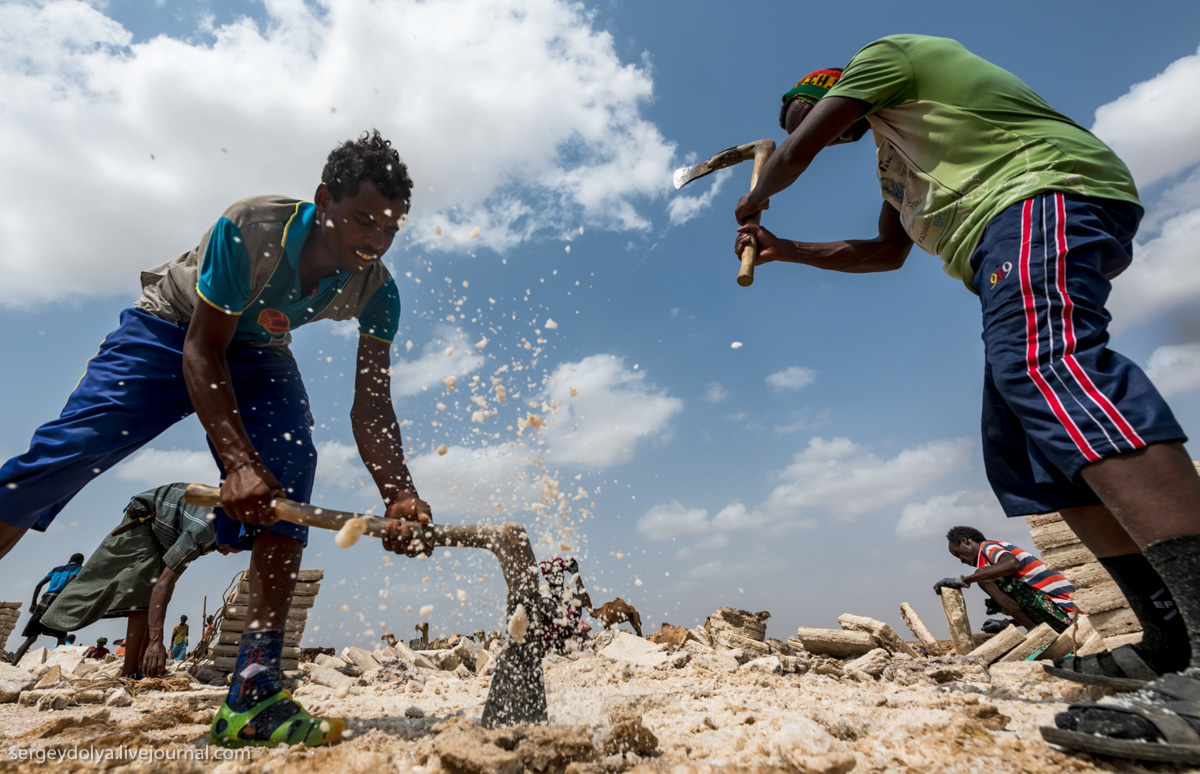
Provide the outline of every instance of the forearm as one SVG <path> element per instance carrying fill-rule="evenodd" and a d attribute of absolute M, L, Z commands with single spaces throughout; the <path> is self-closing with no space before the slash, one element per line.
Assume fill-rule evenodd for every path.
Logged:
<path fill-rule="evenodd" d="M 900 244 L 880 238 L 865 240 L 851 240 L 817 243 L 786 240 L 781 255 L 775 260 L 807 265 L 820 269 L 852 273 L 870 273 L 896 270 L 902 265 L 912 244 Z"/>
<path fill-rule="evenodd" d="M 1010 555 L 1004 555 L 1001 559 L 994 563 L 978 569 L 972 574 L 963 576 L 966 581 L 973 584 L 983 581 L 988 581 L 1011 575 L 1019 569 L 1019 562 Z"/>
<path fill-rule="evenodd" d="M 179 575 L 168 567 L 165 567 L 153 587 L 148 609 L 148 635 L 153 641 L 161 643 L 163 639 L 167 607 L 172 596 L 174 587 L 178 579 Z"/>
<path fill-rule="evenodd" d="M 368 471 L 376 483 L 385 504 L 390 505 L 402 494 L 416 494 L 416 489 L 406 462 L 399 425 L 390 399 L 357 396 L 351 411 L 351 421 L 353 433 L 361 457 Z"/>
<path fill-rule="evenodd" d="M 225 466 L 227 472 L 261 461 L 240 418 L 237 401 L 224 352 L 206 346 L 204 342 L 188 340 L 183 349 L 183 374 L 192 404 L 203 427 Z"/>

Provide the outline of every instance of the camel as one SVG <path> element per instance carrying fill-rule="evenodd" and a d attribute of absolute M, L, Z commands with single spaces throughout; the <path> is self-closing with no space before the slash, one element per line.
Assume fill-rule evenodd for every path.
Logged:
<path fill-rule="evenodd" d="M 423 622 L 413 628 L 422 636 L 413 639 L 409 641 L 409 647 L 414 650 L 429 650 L 428 629 L 428 622 Z"/>
<path fill-rule="evenodd" d="M 638 637 L 642 637 L 640 616 L 637 610 L 619 597 L 598 607 L 593 609 L 590 596 L 587 592 L 583 592 L 577 596 L 584 607 L 592 617 L 602 622 L 607 629 L 625 622 L 630 624 Z"/>
<path fill-rule="evenodd" d="M 394 634 L 389 633 L 382 636 L 381 639 L 387 643 L 388 647 L 394 647 L 397 640 Z"/>
<path fill-rule="evenodd" d="M 688 632 L 684 627 L 677 626 L 664 622 L 660 630 L 648 636 L 647 639 L 652 642 L 658 644 L 670 644 L 676 649 L 681 647 Z"/>

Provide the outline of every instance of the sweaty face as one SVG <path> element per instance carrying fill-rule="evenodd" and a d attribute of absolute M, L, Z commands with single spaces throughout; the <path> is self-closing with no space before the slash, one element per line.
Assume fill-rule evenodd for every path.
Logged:
<path fill-rule="evenodd" d="M 408 202 L 390 200 L 383 196 L 372 181 L 362 181 L 357 193 L 335 202 L 322 185 L 318 192 L 317 201 L 322 237 L 330 251 L 335 257 L 340 271 L 349 272 L 363 271 L 374 261 L 381 259 L 390 247 L 408 210 Z"/>

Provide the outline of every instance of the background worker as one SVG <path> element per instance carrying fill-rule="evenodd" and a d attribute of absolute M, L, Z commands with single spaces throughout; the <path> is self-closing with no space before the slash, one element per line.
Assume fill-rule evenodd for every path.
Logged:
<path fill-rule="evenodd" d="M 946 535 L 949 552 L 965 564 L 978 569 L 973 574 L 941 579 L 933 587 L 936 594 L 943 587 L 963 589 L 973 584 L 978 585 L 995 605 L 987 610 L 989 614 L 1006 613 L 1019 625 L 1029 630 L 1044 622 L 1058 632 L 1065 631 L 1073 621 L 1077 609 L 1069 596 L 1076 590 L 1062 574 L 1052 570 L 1029 552 L 1005 541 L 987 540 L 979 530 L 964 526 L 955 526 Z M 985 625 L 983 631 L 998 630 L 1005 628 Z"/>
<path fill-rule="evenodd" d="M 81 570 L 85 555 L 78 553 L 71 556 L 67 564 L 55 567 L 38 583 L 33 592 L 33 600 L 28 611 L 31 616 L 22 633 L 25 640 L 14 653 L 11 660 L 12 664 L 17 665 L 39 636 L 47 635 L 56 638 L 56 647 L 64 643 L 68 635 L 66 630 L 60 630 L 42 623 L 42 618 L 50 606 L 64 589 L 71 583 Z M 41 594 L 42 586 L 47 586 L 46 592 Z"/>
<path fill-rule="evenodd" d="M 164 673 L 167 655 L 163 637 L 167 608 L 178 580 L 194 560 L 215 550 L 225 555 L 236 551 L 229 546 L 217 546 L 212 509 L 188 505 L 184 499 L 187 484 L 179 482 L 140 492 L 129 500 L 120 523 L 94 550 L 71 586 L 54 601 L 44 617 L 49 625 L 64 630 L 79 630 L 103 618 L 128 617 L 125 642 L 122 677 L 158 677 Z"/>
<path fill-rule="evenodd" d="M 1107 347 L 1109 282 L 1132 263 L 1132 242 L 1143 213 L 1132 177 L 1117 155 L 1091 133 L 1054 109 L 1019 79 L 949 39 L 897 34 L 868 44 L 842 69 L 816 71 L 785 94 L 779 122 L 789 134 L 763 168 L 753 189 L 737 202 L 735 254 L 757 239 L 757 265 L 783 261 L 848 273 L 899 270 L 914 244 L 944 260 L 944 270 L 980 297 L 986 357 L 982 426 L 988 479 L 1008 517 L 1057 511 L 1111 574 L 1141 622 L 1146 636 L 1129 652 L 1161 680 L 1118 701 L 1074 705 L 1055 719 L 1058 729 L 1043 729 L 1045 738 L 1071 748 L 1151 760 L 1165 756 L 1200 764 L 1200 521 L 1200 479 L 1183 445 L 1187 437 L 1141 368 Z M 875 239 L 815 243 L 785 240 L 746 221 L 801 176 L 824 147 L 859 139 L 869 128 L 877 148 L 876 175 L 884 199 Z M 1174 648 L 1154 609 L 1153 595 L 1166 589 L 1186 627 L 1190 649 Z M 1110 655 L 1103 668 L 1122 671 Z"/>
<path fill-rule="evenodd" d="M 186 655 L 189 632 L 189 628 L 186 615 L 181 615 L 179 624 L 173 627 L 170 653 L 170 657 L 176 661 L 183 661 Z"/>

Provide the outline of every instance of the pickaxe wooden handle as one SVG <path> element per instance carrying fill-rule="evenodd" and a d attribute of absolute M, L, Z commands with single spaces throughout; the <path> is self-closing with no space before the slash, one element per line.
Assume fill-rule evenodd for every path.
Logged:
<path fill-rule="evenodd" d="M 489 525 L 463 525 L 421 524 L 411 521 L 412 537 L 427 546 L 481 548 L 493 552 L 499 560 L 510 596 L 520 598 L 537 591 L 537 564 L 524 527 L 516 523 Z M 381 538 L 386 527 L 395 521 L 391 519 L 335 510 L 281 498 L 272 501 L 276 516 L 283 520 L 300 525 L 338 531 L 352 518 L 361 518 L 366 524 L 366 534 Z M 220 488 L 194 483 L 187 486 L 185 498 L 189 504 L 216 508 L 221 507 Z"/>
<path fill-rule="evenodd" d="M 745 287 L 752 285 L 754 278 L 754 270 L 758 252 L 758 243 L 756 238 L 751 237 L 749 243 L 743 250 L 741 254 L 741 264 L 737 279 L 739 285 Z M 763 140 L 756 143 L 753 168 L 750 184 L 750 190 L 754 189 L 761 171 L 774 151 L 776 146 L 773 140 Z M 747 223 L 757 225 L 761 222 L 761 211 L 748 218 Z"/>
<path fill-rule="evenodd" d="M 756 184 L 761 170 L 776 148 L 775 141 L 768 139 L 763 139 L 724 150 L 704 162 L 675 170 L 673 177 L 674 187 L 678 189 L 694 180 L 719 170 L 753 158 L 754 162 L 750 187 L 752 191 Z M 737 280 L 739 285 L 744 287 L 752 284 L 755 263 L 758 253 L 757 239 L 751 238 L 750 244 L 741 253 L 741 265 Z M 746 221 L 756 225 L 760 222 L 760 214 L 756 214 Z"/>

